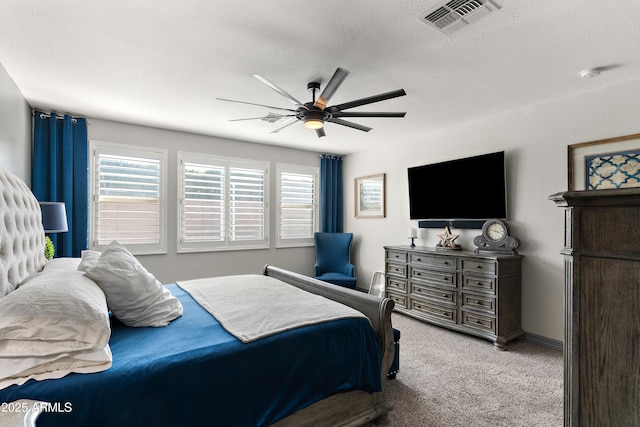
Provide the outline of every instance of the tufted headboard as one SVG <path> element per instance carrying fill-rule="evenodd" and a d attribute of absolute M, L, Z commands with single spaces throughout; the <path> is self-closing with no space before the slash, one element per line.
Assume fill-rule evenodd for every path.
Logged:
<path fill-rule="evenodd" d="M 26 184 L 14 174 L 0 167 L 0 212 L 1 216 L 0 225 L 0 298 L 13 290 L 28 276 L 42 269 L 46 261 L 44 255 L 45 237 L 41 217 L 41 211 L 37 200 Z"/>

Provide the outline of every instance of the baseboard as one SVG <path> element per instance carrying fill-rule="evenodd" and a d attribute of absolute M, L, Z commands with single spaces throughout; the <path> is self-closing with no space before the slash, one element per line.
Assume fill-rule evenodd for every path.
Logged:
<path fill-rule="evenodd" d="M 530 342 L 549 348 L 559 351 L 563 351 L 563 342 L 558 340 L 553 339 L 528 332 L 525 332 L 523 339 Z"/>

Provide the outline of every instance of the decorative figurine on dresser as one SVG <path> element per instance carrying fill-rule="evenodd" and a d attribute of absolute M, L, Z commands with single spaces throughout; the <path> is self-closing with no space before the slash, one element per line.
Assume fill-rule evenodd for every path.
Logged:
<path fill-rule="evenodd" d="M 565 210 L 565 246 L 562 252 L 565 262 L 564 420 L 564 426 L 640 426 L 640 188 L 622 189 L 575 191 L 554 194 L 549 198 Z"/>
<path fill-rule="evenodd" d="M 491 340 L 498 349 L 504 350 L 507 343 L 523 334 L 521 327 L 521 256 L 513 253 L 486 253 L 482 254 L 461 250 L 458 244 L 454 250 L 444 250 L 437 248 L 402 246 L 385 246 L 386 296 L 394 300 L 396 311 L 430 323 Z M 444 240 L 453 243 L 447 227 Z"/>
<path fill-rule="evenodd" d="M 460 236 L 452 233 L 447 225 L 445 228 L 443 233 L 436 235 L 439 237 L 439 241 L 436 245 L 436 249 L 445 250 L 461 250 L 463 246 L 454 242 Z"/>

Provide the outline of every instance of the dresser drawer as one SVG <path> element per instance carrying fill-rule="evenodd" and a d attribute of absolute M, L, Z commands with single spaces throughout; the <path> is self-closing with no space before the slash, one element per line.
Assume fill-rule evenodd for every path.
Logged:
<path fill-rule="evenodd" d="M 386 270 L 386 275 L 388 276 L 392 276 L 404 278 L 407 276 L 407 265 L 403 264 L 387 263 L 385 268 Z"/>
<path fill-rule="evenodd" d="M 409 276 L 411 280 L 419 280 L 440 285 L 452 287 L 456 287 L 456 271 L 447 272 L 443 271 L 442 272 L 424 269 L 410 266 L 409 271 Z"/>
<path fill-rule="evenodd" d="M 410 301 L 410 309 L 418 313 L 427 315 L 435 317 L 439 319 L 447 321 L 452 323 L 456 323 L 456 310 L 455 306 L 450 307 L 448 306 L 441 306 L 437 304 L 433 304 L 417 299 L 412 298 Z"/>
<path fill-rule="evenodd" d="M 483 276 L 474 275 L 463 273 L 461 276 L 461 286 L 462 290 L 470 290 L 487 293 L 487 294 L 496 295 L 496 278 Z"/>
<path fill-rule="evenodd" d="M 464 272 L 470 272 L 491 274 L 495 274 L 497 270 L 496 267 L 496 262 L 492 260 L 479 260 L 468 258 L 464 258 L 460 260 L 461 264 L 461 270 Z"/>
<path fill-rule="evenodd" d="M 407 296 L 402 294 L 387 290 L 386 293 L 386 297 L 394 301 L 395 303 L 395 307 L 398 308 L 407 308 Z"/>
<path fill-rule="evenodd" d="M 413 264 L 422 265 L 428 268 L 434 268 L 448 270 L 456 270 L 456 258 L 452 257 L 436 256 L 430 256 L 422 254 L 410 253 L 409 256 L 409 262 Z"/>
<path fill-rule="evenodd" d="M 407 252 L 400 251 L 396 250 L 393 250 L 389 249 L 391 250 L 386 250 L 386 254 L 385 255 L 387 260 L 399 262 L 407 262 Z"/>
<path fill-rule="evenodd" d="M 468 311 L 462 310 L 461 313 L 461 324 L 468 327 L 489 332 L 495 333 L 495 318 L 488 316 L 484 316 L 480 314 L 473 313 Z"/>
<path fill-rule="evenodd" d="M 412 282 L 411 287 L 411 292 L 412 296 L 418 296 L 435 300 L 439 302 L 454 304 L 456 303 L 456 297 L 457 293 L 455 289 L 446 289 L 429 286 L 421 284 L 417 282 Z"/>
<path fill-rule="evenodd" d="M 467 309 L 467 308 L 484 311 L 490 314 L 495 315 L 496 311 L 496 299 L 489 296 L 475 295 L 477 294 L 462 293 L 461 300 L 461 305 L 463 309 Z"/>
<path fill-rule="evenodd" d="M 407 283 L 406 279 L 400 279 L 393 277 L 387 276 L 386 279 L 386 290 L 397 291 L 402 293 L 406 293 L 407 289 Z"/>

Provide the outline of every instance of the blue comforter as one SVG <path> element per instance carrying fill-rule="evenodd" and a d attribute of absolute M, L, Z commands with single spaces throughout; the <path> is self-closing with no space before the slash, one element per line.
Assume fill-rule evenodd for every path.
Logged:
<path fill-rule="evenodd" d="M 38 426 L 226 426 L 267 426 L 315 402 L 336 393 L 357 390 L 372 392 L 381 390 L 381 355 L 374 331 L 365 319 L 344 319 L 296 329 L 244 344 L 224 330 L 220 323 L 177 285 L 167 285 L 184 306 L 184 315 L 165 328 L 131 328 L 120 325 L 113 327 L 110 345 L 113 355 L 113 366 L 106 371 L 92 374 L 72 374 L 60 379 L 29 382 L 0 391 L 0 402 L 8 402 L 23 398 L 47 401 L 52 403 L 38 420 Z"/>

